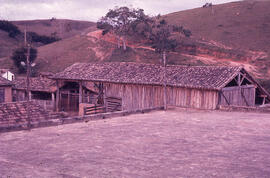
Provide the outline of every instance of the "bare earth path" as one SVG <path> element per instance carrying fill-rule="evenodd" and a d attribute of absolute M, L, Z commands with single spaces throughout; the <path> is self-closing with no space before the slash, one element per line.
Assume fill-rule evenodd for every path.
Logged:
<path fill-rule="evenodd" d="M 35 129 L 31 131 L 23 131 L 0 134 L 0 177 L 126 177 L 224 177 L 270 177 L 270 114 L 208 111 L 186 111 L 178 109 L 174 109 L 166 112 L 160 111 L 117 118 L 66 125 L 55 127 Z"/>

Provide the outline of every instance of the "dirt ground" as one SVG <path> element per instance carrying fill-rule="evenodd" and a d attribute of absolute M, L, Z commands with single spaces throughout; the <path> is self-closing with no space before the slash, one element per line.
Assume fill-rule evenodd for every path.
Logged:
<path fill-rule="evenodd" d="M 84 123 L 78 123 L 53 127 L 34 129 L 30 131 L 20 131 L 0 134 L 0 177 L 65 177 L 69 178 L 76 177 L 168 177 L 255 177 L 261 178 L 270 176 L 270 114 L 209 111 L 197 111 L 173 109 L 167 111 L 157 111 L 145 114 L 139 114 L 103 120 L 91 121 Z"/>

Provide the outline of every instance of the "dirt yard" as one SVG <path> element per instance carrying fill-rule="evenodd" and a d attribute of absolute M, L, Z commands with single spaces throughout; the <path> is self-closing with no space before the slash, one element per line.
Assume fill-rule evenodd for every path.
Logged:
<path fill-rule="evenodd" d="M 103 120 L 92 121 L 85 123 L 79 123 L 46 128 L 40 128 L 29 131 L 24 131 L 5 133 L 0 134 L 0 177 L 66 177 L 70 178 L 75 177 L 163 177 L 257 177 L 261 178 L 270 176 L 270 114 L 208 111 L 188 111 L 177 109 L 173 109 L 166 112 L 162 111 L 157 111 L 145 114 L 140 114 Z"/>

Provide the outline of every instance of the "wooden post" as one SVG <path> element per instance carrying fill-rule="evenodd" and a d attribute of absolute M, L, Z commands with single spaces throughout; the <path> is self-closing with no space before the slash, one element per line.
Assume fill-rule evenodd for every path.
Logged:
<path fill-rule="evenodd" d="M 67 105 L 67 110 L 70 111 L 70 99 L 71 95 L 70 94 L 70 90 L 68 90 L 67 93 L 68 104 Z"/>
<path fill-rule="evenodd" d="M 32 100 L 32 93 L 33 92 L 29 91 L 29 100 Z"/>
<path fill-rule="evenodd" d="M 51 93 L 51 99 L 53 104 L 53 108 L 55 111 L 55 94 L 53 93 Z"/>
<path fill-rule="evenodd" d="M 261 95 L 259 96 L 263 98 L 262 105 L 264 105 L 265 104 L 267 95 Z"/>
<path fill-rule="evenodd" d="M 56 106 L 56 111 L 59 112 L 59 107 L 60 95 L 59 82 L 60 81 L 56 80 L 57 89 L 56 94 L 56 104 L 55 108 Z"/>
<path fill-rule="evenodd" d="M 166 51 L 163 51 L 163 68 L 164 72 L 163 70 L 164 74 L 163 79 L 164 95 L 164 110 L 167 110 L 167 99 L 166 84 Z"/>
<path fill-rule="evenodd" d="M 265 104 L 266 97 L 263 97 L 263 100 L 262 105 L 266 105 Z"/>
<path fill-rule="evenodd" d="M 104 108 L 104 112 L 107 112 L 107 107 L 106 94 L 106 84 L 105 87 L 103 85 L 103 94 Z"/>
<path fill-rule="evenodd" d="M 80 80 L 79 85 L 79 104 L 82 103 L 82 82 Z"/>
<path fill-rule="evenodd" d="M 29 61 L 30 55 L 30 46 L 28 43 L 27 50 L 26 66 L 27 68 L 27 82 L 26 80 L 27 84 L 27 108 L 28 126 L 29 130 L 31 126 L 30 115 L 30 59 Z"/>
<path fill-rule="evenodd" d="M 237 82 L 239 87 L 241 84 L 241 76 L 242 75 L 238 74 L 238 81 Z"/>

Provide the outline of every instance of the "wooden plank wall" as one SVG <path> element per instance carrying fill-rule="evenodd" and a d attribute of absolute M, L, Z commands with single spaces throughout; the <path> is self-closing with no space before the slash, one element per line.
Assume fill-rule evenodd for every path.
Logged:
<path fill-rule="evenodd" d="M 218 104 L 218 91 L 211 90 L 193 89 L 189 88 L 171 87 L 167 87 L 167 101 L 169 105 L 191 108 L 206 109 L 216 109 Z"/>
<path fill-rule="evenodd" d="M 223 94 L 221 94 L 220 105 L 224 105 L 243 106 L 255 106 L 255 90 L 256 90 L 255 86 L 239 86 L 235 87 L 227 87 L 222 89 Z M 227 103 L 228 101 L 229 103 L 229 104 Z M 226 100 L 225 98 L 226 96 Z"/>
<path fill-rule="evenodd" d="M 123 84 L 119 84 L 105 83 L 104 85 L 105 89 L 105 93 L 106 97 L 118 97 L 122 98 L 122 109 L 125 110 L 130 110 L 141 109 L 146 108 L 159 107 L 163 106 L 163 89 L 161 86 L 141 85 Z"/>
<path fill-rule="evenodd" d="M 122 84 L 112 84 L 107 83 L 105 86 L 106 92 L 106 96 L 120 97 L 122 100 L 123 110 L 130 110 L 155 107 L 160 107 L 164 105 L 163 100 L 163 86 L 140 85 Z M 184 107 L 204 109 L 216 109 L 218 102 L 218 92 L 216 91 L 205 90 L 185 88 L 173 87 L 167 87 L 167 101 L 168 105 Z"/>

